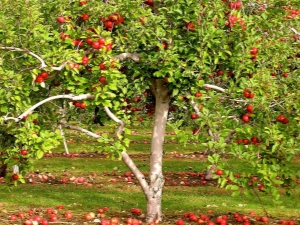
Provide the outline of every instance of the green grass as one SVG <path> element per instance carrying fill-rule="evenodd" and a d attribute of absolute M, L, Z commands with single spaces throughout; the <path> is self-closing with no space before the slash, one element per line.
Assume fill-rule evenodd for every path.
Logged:
<path fill-rule="evenodd" d="M 5 187 L 1 186 L 0 198 L 4 201 L 8 209 L 22 210 L 32 208 L 56 207 L 58 205 L 64 205 L 66 209 L 79 213 L 94 211 L 99 207 L 110 206 L 111 215 L 116 214 L 124 210 L 129 210 L 133 207 L 141 207 L 145 212 L 145 198 L 138 186 L 119 184 L 107 184 L 100 188 L 96 186 L 92 187 L 88 187 L 71 185 L 49 185 L 45 184 L 35 185 L 26 184 L 15 187 Z M 263 210 L 258 199 L 254 198 L 248 199 L 243 196 L 231 197 L 229 192 L 222 189 L 206 186 L 208 187 L 164 187 L 163 204 L 164 213 L 169 217 L 175 216 L 180 217 L 183 213 L 191 211 L 196 211 L 206 212 L 212 210 L 218 214 L 233 212 L 248 213 L 254 210 L 257 214 L 264 215 Z M 300 202 L 287 197 L 283 197 L 284 204 L 280 206 L 275 206 L 268 196 L 262 198 L 263 205 L 272 216 L 286 218 L 297 217 L 299 214 Z"/>
<path fill-rule="evenodd" d="M 109 182 L 110 177 L 102 174 L 106 171 L 109 173 L 113 171 L 120 175 L 129 170 L 122 161 L 105 158 L 100 158 L 92 157 L 84 158 L 50 157 L 36 161 L 34 170 L 43 173 L 50 172 L 58 177 L 62 177 L 66 173 L 76 176 L 87 176 L 94 172 L 98 174 L 96 184 L 90 187 L 72 184 L 23 184 L 16 187 L 4 185 L 0 185 L 0 202 L 5 202 L 5 209 L 9 211 L 22 210 L 33 208 L 39 208 L 54 207 L 58 205 L 64 205 L 66 208 L 78 213 L 82 213 L 96 210 L 98 207 L 109 206 L 110 208 L 109 215 L 119 215 L 123 210 L 127 211 L 133 207 L 140 207 L 144 212 L 146 207 L 146 200 L 139 186 L 122 182 L 113 183 Z M 163 196 L 163 212 L 168 218 L 181 217 L 183 213 L 191 211 L 198 212 L 207 212 L 207 210 L 212 210 L 217 214 L 233 212 L 249 213 L 250 211 L 254 211 L 258 214 L 263 215 L 263 205 L 272 216 L 279 218 L 290 218 L 299 216 L 300 200 L 300 189 L 295 190 L 295 197 L 282 196 L 282 205 L 276 205 L 272 200 L 272 196 L 264 196 L 260 193 L 262 203 L 257 197 L 247 198 L 243 195 L 232 197 L 231 192 L 208 185 L 208 186 L 191 187 L 185 186 L 165 186 Z M 165 154 L 163 167 L 164 171 L 173 172 L 202 172 L 209 164 L 206 159 L 191 158 L 190 155 L 178 158 L 174 158 L 171 152 L 185 153 L 189 154 L 200 151 L 198 145 L 189 145 L 185 147 L 181 144 L 169 143 L 164 146 Z M 138 167 L 143 172 L 149 171 L 148 156 L 150 145 L 150 137 L 149 132 L 143 127 L 136 127 L 137 134 L 131 136 L 135 143 L 131 144 L 129 153 L 134 154 L 140 154 L 139 156 L 135 155 L 133 159 Z M 85 135 L 67 132 L 67 139 L 73 138 L 75 142 L 68 144 L 70 152 L 101 152 L 101 145 Z M 228 166 L 235 168 L 239 172 L 246 172 L 251 170 L 251 165 L 236 159 L 228 159 Z M 290 167 L 296 170 L 300 170 L 300 166 L 299 162 L 295 161 Z M 65 152 L 62 145 L 52 152 Z M 168 136 L 166 140 L 170 141 L 174 136 Z M 111 127 L 104 127 L 106 133 Z M 149 142 L 146 144 L 142 143 L 145 139 Z"/>

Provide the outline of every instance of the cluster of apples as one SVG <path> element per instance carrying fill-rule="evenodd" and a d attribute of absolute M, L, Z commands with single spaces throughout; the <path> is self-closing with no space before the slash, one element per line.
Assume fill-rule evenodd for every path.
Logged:
<path fill-rule="evenodd" d="M 244 90 L 243 95 L 244 97 L 249 98 L 249 99 L 254 98 L 254 94 L 251 90 L 247 88 L 247 89 Z"/>
<path fill-rule="evenodd" d="M 40 83 L 44 82 L 46 78 L 47 79 L 49 76 L 49 74 L 45 71 L 43 71 L 36 77 L 35 82 Z"/>
<path fill-rule="evenodd" d="M 246 113 L 242 115 L 242 120 L 246 123 L 248 123 L 250 121 L 251 115 L 253 112 L 253 108 L 255 108 L 251 105 L 247 105 L 246 109 Z M 247 96 L 249 97 L 248 93 L 246 93 L 246 97 Z M 244 97 L 245 95 L 245 90 L 244 92 Z"/>
<path fill-rule="evenodd" d="M 289 123 L 289 119 L 287 118 L 282 114 L 277 117 L 277 121 L 283 124 L 285 124 Z"/>
<path fill-rule="evenodd" d="M 284 8 L 287 12 L 286 19 L 293 19 L 297 17 L 299 14 L 300 16 L 300 10 L 293 9 L 289 6 L 285 6 Z"/>
<path fill-rule="evenodd" d="M 113 13 L 108 16 L 108 18 L 100 18 L 102 22 L 103 22 L 106 29 L 106 30 L 111 31 L 112 31 L 114 27 L 119 25 L 124 22 L 124 20 L 123 16 L 122 16 L 118 13 Z"/>
<path fill-rule="evenodd" d="M 236 1 L 238 2 L 229 2 L 228 5 L 231 10 L 236 10 L 241 8 L 242 6 L 242 2 Z"/>
<path fill-rule="evenodd" d="M 246 139 L 238 139 L 237 142 L 238 144 L 242 144 L 247 145 L 253 143 L 251 144 L 256 145 L 260 143 L 257 137 L 255 136 L 254 135 L 251 139 L 251 140 L 244 138 Z"/>
<path fill-rule="evenodd" d="M 73 105 L 78 108 L 85 109 L 86 108 L 86 104 L 83 102 L 73 101 Z"/>

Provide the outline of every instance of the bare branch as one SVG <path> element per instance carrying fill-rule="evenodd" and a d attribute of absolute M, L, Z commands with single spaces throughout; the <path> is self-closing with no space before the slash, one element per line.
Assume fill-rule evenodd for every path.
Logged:
<path fill-rule="evenodd" d="M 121 54 L 114 56 L 115 61 L 116 60 L 123 61 L 128 58 L 136 62 L 140 62 L 141 58 L 141 55 L 140 54 L 132 53 L 121 53 Z"/>
<path fill-rule="evenodd" d="M 192 101 L 190 101 L 193 108 L 198 117 L 200 117 L 200 111 L 196 102 L 192 99 L 190 100 Z"/>
<path fill-rule="evenodd" d="M 290 27 L 290 28 L 294 33 L 300 37 L 300 33 L 296 30 L 294 28 Z"/>
<path fill-rule="evenodd" d="M 232 137 L 236 132 L 235 130 L 231 130 L 225 139 L 225 143 L 227 143 L 227 145 L 230 141 Z"/>
<path fill-rule="evenodd" d="M 61 63 L 63 64 L 58 67 L 51 67 L 51 69 L 58 71 L 59 71 L 63 70 L 65 66 L 67 63 L 68 62 L 63 62 L 65 63 Z"/>
<path fill-rule="evenodd" d="M 224 89 L 218 86 L 209 84 L 205 84 L 202 86 L 213 89 L 223 92 L 227 91 L 225 90 L 227 89 Z"/>
<path fill-rule="evenodd" d="M 119 126 L 116 132 L 116 135 L 120 135 L 123 131 L 125 126 L 125 123 L 121 120 L 116 117 L 110 110 L 108 107 L 104 107 L 104 109 L 108 116 L 114 121 L 119 124 Z"/>
<path fill-rule="evenodd" d="M 0 47 L 0 49 L 4 50 L 17 51 L 21 52 L 25 52 L 31 55 L 37 59 L 41 62 L 41 67 L 39 68 L 43 68 L 47 67 L 46 63 L 45 62 L 41 57 L 34 53 L 29 51 L 30 50 L 24 49 L 22 49 L 14 47 Z"/>
<path fill-rule="evenodd" d="M 239 102 L 249 103 L 248 102 L 248 101 L 241 99 L 230 99 L 230 101 Z"/>
<path fill-rule="evenodd" d="M 72 95 L 67 95 L 63 94 L 65 95 L 59 95 L 50 97 L 39 102 L 27 110 L 19 116 L 17 118 L 4 116 L 4 120 L 6 121 L 9 120 L 13 120 L 16 122 L 18 122 L 28 115 L 36 108 L 50 101 L 52 101 L 58 99 L 63 99 L 80 100 L 88 99 L 92 99 L 96 96 L 89 94 L 82 94 L 77 96 L 70 94 Z"/>
<path fill-rule="evenodd" d="M 32 56 L 39 60 L 41 64 L 40 69 L 46 68 L 49 67 L 41 57 L 34 53 L 26 49 L 23 49 L 15 47 L 6 47 L 0 46 L 0 50 L 6 50 L 15 51 L 24 52 L 31 55 Z M 51 67 L 52 71 L 53 70 L 61 71 L 65 66 L 67 62 L 64 62 L 61 66 L 57 67 Z"/>
<path fill-rule="evenodd" d="M 68 129 L 79 131 L 88 135 L 89 136 L 93 137 L 94 138 L 98 138 L 96 139 L 100 138 L 104 139 L 103 137 L 99 135 L 88 130 L 78 126 L 72 125 L 70 125 L 66 123 L 60 122 L 59 124 Z"/>

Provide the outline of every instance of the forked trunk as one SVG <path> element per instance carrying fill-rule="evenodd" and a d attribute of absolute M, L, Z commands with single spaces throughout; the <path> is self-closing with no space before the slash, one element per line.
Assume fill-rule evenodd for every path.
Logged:
<path fill-rule="evenodd" d="M 168 113 L 169 108 L 170 96 L 169 90 L 165 84 L 164 80 L 152 80 L 151 91 L 154 96 L 156 100 L 155 109 L 155 114 L 154 125 L 152 135 L 151 147 L 150 160 L 150 167 L 149 184 L 146 180 L 144 176 L 136 166 L 130 157 L 126 152 L 122 152 L 122 158 L 125 164 L 129 167 L 136 177 L 140 184 L 145 195 L 147 200 L 147 204 L 146 221 L 149 223 L 156 220 L 162 221 L 162 190 L 164 183 L 164 178 L 162 170 L 163 146 L 166 126 Z"/>

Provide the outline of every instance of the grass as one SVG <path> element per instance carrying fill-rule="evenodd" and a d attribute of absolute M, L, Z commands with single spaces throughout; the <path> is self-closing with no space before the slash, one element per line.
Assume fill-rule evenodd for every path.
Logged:
<path fill-rule="evenodd" d="M 146 207 L 145 197 L 142 192 L 139 186 L 122 182 L 113 183 L 109 182 L 110 177 L 102 173 L 115 171 L 114 172 L 121 174 L 128 169 L 122 161 L 103 158 L 90 157 L 84 158 L 50 157 L 36 161 L 34 170 L 43 173 L 49 172 L 59 177 L 67 173 L 76 176 L 87 176 L 94 172 L 98 174 L 98 183 L 90 187 L 72 184 L 23 184 L 16 187 L 4 185 L 0 185 L 0 201 L 5 203 L 5 207 L 9 212 L 13 212 L 17 210 L 26 210 L 32 208 L 38 208 L 55 207 L 58 205 L 63 205 L 68 209 L 79 214 L 91 211 L 95 211 L 98 207 L 109 206 L 110 208 L 109 214 L 113 215 L 117 215 L 134 207 L 138 207 L 145 211 Z M 299 188 L 295 191 L 295 197 L 290 198 L 286 196 L 282 196 L 282 205 L 275 205 L 270 196 L 261 196 L 262 205 L 258 198 L 247 198 L 242 195 L 232 197 L 231 192 L 224 189 L 220 189 L 213 186 L 200 186 L 196 187 L 182 186 L 165 186 L 163 196 L 163 212 L 169 218 L 173 218 L 182 217 L 183 213 L 191 211 L 202 213 L 212 209 L 218 215 L 224 213 L 235 212 L 248 213 L 254 210 L 257 214 L 264 215 L 262 204 L 271 215 L 278 218 L 297 218 L 299 215 L 300 203 L 299 199 L 300 195 Z M 165 144 L 164 171 L 173 172 L 181 172 L 185 171 L 196 172 L 202 172 L 209 164 L 206 159 L 186 157 L 174 158 L 171 152 L 186 153 L 190 154 L 199 151 L 199 147 L 195 145 L 185 146 L 173 143 Z M 149 131 L 141 127 L 136 127 L 136 132 L 131 138 L 135 141 L 130 148 L 130 153 L 142 155 L 133 158 L 141 172 L 145 172 L 149 171 L 148 156 L 143 153 L 149 153 L 150 143 L 149 145 L 150 138 Z M 67 132 L 67 140 L 73 139 L 76 142 L 68 144 L 70 152 L 92 152 L 97 151 L 101 152 L 101 146 L 92 139 L 84 135 L 80 135 L 76 132 L 74 133 Z M 235 159 L 228 159 L 228 165 L 235 168 L 239 171 L 248 171 L 252 167 Z M 290 166 L 296 170 L 300 170 L 300 164 L 296 161 Z M 62 145 L 52 152 L 64 152 Z M 173 136 L 169 135 L 166 140 L 171 141 Z M 104 131 L 108 131 L 110 127 L 105 127 Z M 145 139 L 148 143 L 144 144 Z"/>

